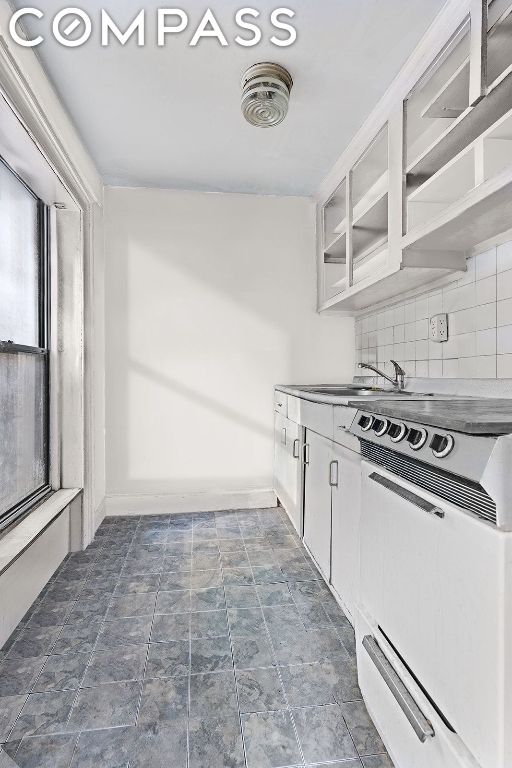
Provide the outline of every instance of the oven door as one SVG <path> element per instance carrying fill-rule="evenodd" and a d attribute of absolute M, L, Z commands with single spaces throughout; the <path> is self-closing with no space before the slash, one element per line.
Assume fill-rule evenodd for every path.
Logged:
<path fill-rule="evenodd" d="M 361 536 L 361 575 L 360 594 L 361 610 L 393 648 L 435 706 L 482 766 L 493 768 L 505 767 L 503 739 L 503 576 L 503 550 L 499 532 L 491 526 L 378 466 L 363 461 Z"/>

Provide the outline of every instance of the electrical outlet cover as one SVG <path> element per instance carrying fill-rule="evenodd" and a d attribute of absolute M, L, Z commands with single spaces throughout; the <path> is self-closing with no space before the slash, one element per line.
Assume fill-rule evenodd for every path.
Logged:
<path fill-rule="evenodd" d="M 448 316 L 445 312 L 431 317 L 429 324 L 429 339 L 435 342 L 444 342 L 448 340 Z"/>

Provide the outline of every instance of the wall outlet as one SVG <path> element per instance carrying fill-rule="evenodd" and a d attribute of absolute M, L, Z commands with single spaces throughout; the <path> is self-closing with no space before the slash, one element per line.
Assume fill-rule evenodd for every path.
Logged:
<path fill-rule="evenodd" d="M 429 339 L 435 342 L 444 342 L 448 340 L 448 316 L 445 312 L 431 317 L 430 319 L 429 332 Z"/>

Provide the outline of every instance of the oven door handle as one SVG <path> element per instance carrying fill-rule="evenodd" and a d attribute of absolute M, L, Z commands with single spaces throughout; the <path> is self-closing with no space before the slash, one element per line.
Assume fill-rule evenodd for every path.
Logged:
<path fill-rule="evenodd" d="M 405 715 L 419 740 L 423 743 L 426 739 L 435 735 L 432 725 L 423 713 L 373 636 L 367 635 L 363 637 L 362 644 L 383 680 Z"/>
<path fill-rule="evenodd" d="M 445 514 L 444 510 L 404 487 L 384 476 L 376 472 L 372 472 L 369 476 L 370 479 L 426 512 L 440 518 L 444 518 Z"/>

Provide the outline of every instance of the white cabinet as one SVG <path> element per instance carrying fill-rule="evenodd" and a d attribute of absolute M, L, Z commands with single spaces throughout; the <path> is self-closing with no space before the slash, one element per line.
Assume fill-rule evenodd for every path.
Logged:
<path fill-rule="evenodd" d="M 361 489 L 361 459 L 359 454 L 340 445 L 333 444 L 333 459 L 336 463 L 333 467 L 333 480 L 337 482 L 332 489 L 332 537 L 331 582 L 347 614 L 353 619 L 359 588 L 359 536 Z"/>
<path fill-rule="evenodd" d="M 304 516 L 304 541 L 310 551 L 326 580 L 330 581 L 331 539 L 331 467 L 333 448 L 332 440 L 307 430 L 305 441 Z"/>
<path fill-rule="evenodd" d="M 319 309 L 355 312 L 455 273 L 466 271 L 466 254 L 509 229 L 512 185 L 512 0 L 462 0 L 446 5 L 381 102 L 343 153 L 341 160 L 320 188 L 318 218 L 318 289 Z"/>
<path fill-rule="evenodd" d="M 276 392 L 274 419 L 274 487 L 277 497 L 288 514 L 297 532 L 303 539 L 326 581 L 331 585 L 348 617 L 352 620 L 359 591 L 359 539 L 361 463 L 358 440 L 345 432 L 355 413 L 355 409 L 339 408 L 288 396 L 287 408 L 288 418 L 282 411 L 285 395 Z"/>
<path fill-rule="evenodd" d="M 301 535 L 302 497 L 301 427 L 276 411 L 275 416 L 274 449 L 274 489 L 281 503 L 288 514 L 297 532 Z"/>

